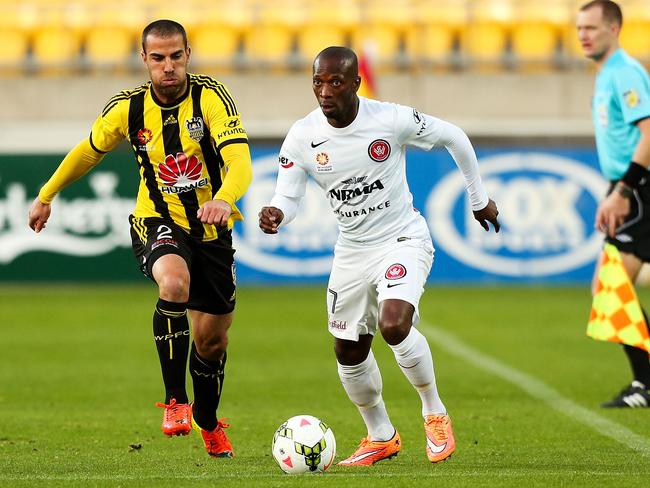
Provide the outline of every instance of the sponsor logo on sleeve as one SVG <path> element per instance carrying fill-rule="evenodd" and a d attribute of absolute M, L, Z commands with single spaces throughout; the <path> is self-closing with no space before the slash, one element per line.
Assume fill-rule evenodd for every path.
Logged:
<path fill-rule="evenodd" d="M 287 158 L 283 156 L 280 156 L 279 159 L 280 166 L 285 169 L 288 169 L 294 166 L 294 163 Z"/>
<path fill-rule="evenodd" d="M 629 108 L 634 108 L 638 106 L 640 102 L 640 99 L 638 94 L 636 90 L 632 89 L 627 91 L 623 93 L 623 95 L 625 102 Z"/>

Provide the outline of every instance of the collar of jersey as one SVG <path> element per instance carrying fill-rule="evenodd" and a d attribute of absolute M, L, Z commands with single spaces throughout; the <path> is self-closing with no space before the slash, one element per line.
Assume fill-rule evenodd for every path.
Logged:
<path fill-rule="evenodd" d="M 185 92 L 179 98 L 172 102 L 167 104 L 164 103 L 158 99 L 150 83 L 150 93 L 154 102 L 162 108 L 169 109 L 173 108 L 181 104 L 188 96 L 190 92 L 191 86 L 189 74 L 187 76 L 187 87 Z"/>

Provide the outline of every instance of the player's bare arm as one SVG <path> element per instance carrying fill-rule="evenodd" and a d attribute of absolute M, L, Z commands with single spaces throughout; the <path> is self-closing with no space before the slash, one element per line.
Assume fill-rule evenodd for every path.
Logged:
<path fill-rule="evenodd" d="M 259 223 L 260 229 L 264 232 L 268 234 L 276 234 L 278 231 L 278 227 L 284 218 L 283 211 L 275 207 L 268 206 L 262 208 L 259 214 Z"/>
<path fill-rule="evenodd" d="M 596 214 L 595 227 L 600 230 L 605 231 L 610 237 L 614 237 L 616 229 L 623 223 L 630 211 L 630 198 L 632 195 L 632 189 L 623 181 L 619 181 L 612 192 L 600 203 Z M 637 126 L 640 130 L 641 136 L 632 158 L 633 161 L 647 169 L 650 165 L 650 117 L 637 122 Z"/>
<path fill-rule="evenodd" d="M 218 199 L 205 202 L 197 212 L 197 218 L 199 218 L 202 223 L 212 224 L 218 227 L 222 227 L 226 226 L 231 215 L 232 211 L 232 207 L 226 201 Z"/>
<path fill-rule="evenodd" d="M 42 203 L 38 197 L 37 197 L 32 204 L 29 211 L 28 222 L 29 227 L 37 233 L 38 233 L 45 227 L 51 213 L 51 205 Z"/>
<path fill-rule="evenodd" d="M 492 200 L 490 198 L 486 207 L 480 210 L 473 211 L 474 217 L 486 231 L 489 231 L 489 227 L 488 222 L 492 224 L 496 233 L 498 233 L 500 229 L 500 225 L 497 219 L 498 214 L 499 214 L 496 203 Z"/>

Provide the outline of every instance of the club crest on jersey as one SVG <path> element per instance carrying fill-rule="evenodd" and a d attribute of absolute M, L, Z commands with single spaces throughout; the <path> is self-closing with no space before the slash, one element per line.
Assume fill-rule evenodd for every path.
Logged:
<path fill-rule="evenodd" d="M 188 157 L 184 152 L 180 152 L 175 155 L 167 155 L 164 162 L 158 166 L 158 173 L 160 180 L 165 184 L 159 188 L 163 193 L 172 194 L 176 194 L 185 192 L 208 185 L 208 178 L 201 178 L 203 165 L 195 155 Z"/>
<path fill-rule="evenodd" d="M 185 125 L 190 136 L 194 140 L 198 142 L 203 138 L 204 134 L 204 123 L 202 117 L 193 117 L 185 121 Z"/>
<path fill-rule="evenodd" d="M 368 149 L 368 153 L 371 159 L 377 162 L 383 162 L 390 156 L 391 150 L 390 144 L 385 140 L 381 139 L 377 139 L 370 144 Z"/>
<path fill-rule="evenodd" d="M 332 172 L 332 167 L 329 161 L 329 157 L 327 153 L 321 152 L 316 155 L 317 168 L 317 172 Z"/>
<path fill-rule="evenodd" d="M 390 265 L 385 274 L 385 278 L 389 280 L 395 280 L 400 279 L 406 276 L 407 272 L 405 268 L 402 264 L 397 263 Z"/>

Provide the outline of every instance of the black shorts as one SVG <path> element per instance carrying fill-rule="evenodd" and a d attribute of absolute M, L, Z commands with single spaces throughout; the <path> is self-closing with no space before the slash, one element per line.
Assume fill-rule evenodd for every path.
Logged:
<path fill-rule="evenodd" d="M 616 234 L 614 238 L 606 237 L 606 242 L 613 244 L 619 251 L 632 254 L 636 256 L 644 262 L 650 262 L 650 177 L 644 177 L 637 189 L 633 191 L 633 196 L 630 200 L 631 205 L 630 212 L 621 226 L 616 229 Z M 610 182 L 608 194 L 612 191 L 617 181 Z"/>
<path fill-rule="evenodd" d="M 133 250 L 140 264 L 140 269 L 143 274 L 154 281 L 152 267 L 156 260 L 165 254 L 177 254 L 186 261 L 190 275 L 190 283 L 188 308 L 194 310 L 216 315 L 228 314 L 234 310 L 236 285 L 234 255 L 231 231 L 219 232 L 219 238 L 211 241 L 197 241 L 176 224 L 166 219 L 157 217 L 135 218 L 132 214 L 129 218 Z"/>

